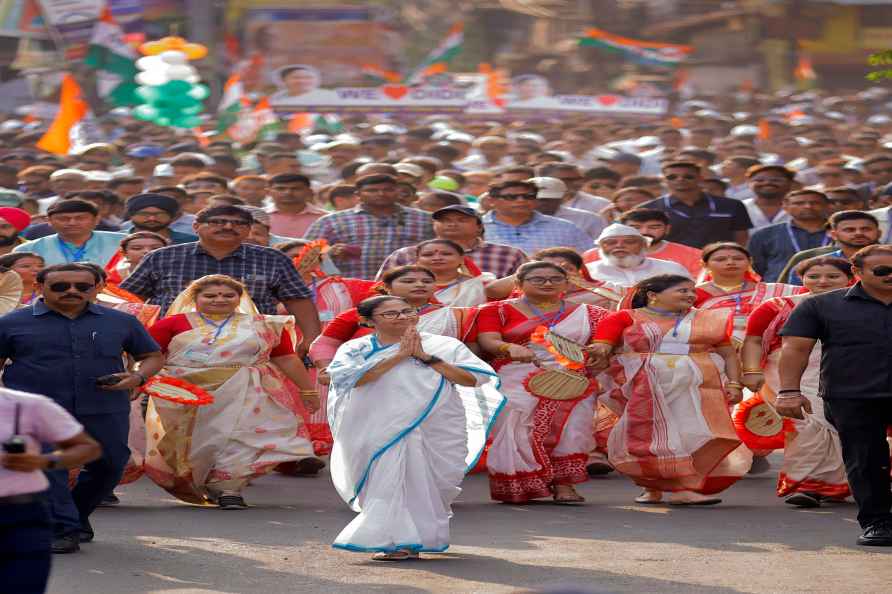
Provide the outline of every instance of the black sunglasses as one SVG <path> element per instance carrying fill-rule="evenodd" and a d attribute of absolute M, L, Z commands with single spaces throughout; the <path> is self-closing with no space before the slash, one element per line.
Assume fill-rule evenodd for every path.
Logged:
<path fill-rule="evenodd" d="M 494 197 L 500 200 L 510 201 L 525 200 L 537 200 L 537 193 L 525 193 L 527 194 L 509 195 L 499 195 Z"/>
<path fill-rule="evenodd" d="M 80 282 L 73 283 L 69 282 L 56 282 L 47 286 L 52 292 L 61 293 L 66 291 L 73 287 L 80 293 L 86 293 L 94 289 L 96 286 L 95 284 Z"/>
<path fill-rule="evenodd" d="M 884 277 L 889 276 L 892 272 L 892 267 L 888 266 L 878 266 L 870 270 L 872 274 L 877 277 Z"/>
<path fill-rule="evenodd" d="M 211 226 L 220 227 L 224 227 L 230 225 L 233 227 L 248 227 L 252 225 L 252 222 L 247 221 L 243 220 L 223 219 L 208 219 L 204 221 L 199 221 L 200 223 L 202 222 Z"/>

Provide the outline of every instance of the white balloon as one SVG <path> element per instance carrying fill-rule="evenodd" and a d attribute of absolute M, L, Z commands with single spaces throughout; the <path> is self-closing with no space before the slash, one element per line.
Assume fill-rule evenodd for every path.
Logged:
<path fill-rule="evenodd" d="M 137 67 L 144 71 L 160 69 L 168 66 L 157 56 L 146 56 L 137 60 L 136 63 Z"/>
<path fill-rule="evenodd" d="M 166 74 L 172 80 L 185 80 L 192 76 L 196 75 L 197 71 L 194 67 L 187 65 L 173 65 L 168 67 Z"/>
<path fill-rule="evenodd" d="M 158 86 L 169 82 L 170 78 L 165 71 L 153 70 L 151 71 L 145 71 L 136 75 L 136 80 L 139 84 L 149 86 Z"/>
<path fill-rule="evenodd" d="M 196 74 L 197 75 L 192 75 L 185 79 L 183 79 L 192 84 L 196 84 L 200 82 L 201 78 Z"/>
<path fill-rule="evenodd" d="M 172 50 L 168 50 L 158 55 L 159 60 L 171 65 L 187 65 L 188 59 L 185 52 Z"/>

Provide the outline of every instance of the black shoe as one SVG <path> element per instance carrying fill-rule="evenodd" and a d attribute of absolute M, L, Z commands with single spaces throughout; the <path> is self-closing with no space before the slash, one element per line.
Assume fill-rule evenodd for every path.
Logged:
<path fill-rule="evenodd" d="M 586 466 L 587 473 L 589 477 L 594 477 L 603 476 L 608 474 L 614 471 L 614 469 L 609 463 L 605 462 L 595 462 L 590 464 Z"/>
<path fill-rule="evenodd" d="M 101 501 L 98 507 L 109 507 L 116 506 L 120 504 L 120 500 L 114 493 L 110 493 L 110 494 L 104 497 Z"/>
<path fill-rule="evenodd" d="M 868 527 L 858 539 L 856 544 L 864 546 L 892 546 L 892 520 L 881 520 Z"/>
<path fill-rule="evenodd" d="M 81 527 L 79 531 L 79 543 L 88 543 L 93 541 L 95 535 L 89 520 L 85 520 L 81 522 Z"/>
<path fill-rule="evenodd" d="M 243 509 L 248 507 L 243 498 L 239 495 L 221 495 L 217 501 L 219 508 L 224 510 Z"/>
<path fill-rule="evenodd" d="M 755 475 L 764 473 L 770 470 L 771 465 L 770 464 L 765 457 L 754 457 L 753 462 L 748 474 Z"/>
<path fill-rule="evenodd" d="M 801 492 L 797 492 L 792 494 L 785 499 L 785 503 L 801 508 L 816 508 L 821 506 L 820 498 L 814 494 Z"/>
<path fill-rule="evenodd" d="M 297 476 L 312 477 L 317 476 L 322 469 L 326 466 L 325 462 L 318 458 L 314 457 L 309 457 L 300 460 L 281 463 L 275 468 L 276 471 L 287 476 Z"/>
<path fill-rule="evenodd" d="M 66 554 L 78 552 L 80 550 L 79 543 L 79 539 L 77 534 L 69 534 L 66 535 L 55 537 L 52 542 L 51 551 L 54 554 Z"/>

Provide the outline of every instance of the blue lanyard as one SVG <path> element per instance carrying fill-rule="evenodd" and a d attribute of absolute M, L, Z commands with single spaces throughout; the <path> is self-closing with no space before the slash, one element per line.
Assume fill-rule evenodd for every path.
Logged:
<path fill-rule="evenodd" d="M 797 239 L 796 238 L 792 228 L 792 222 L 788 221 L 786 224 L 786 228 L 788 236 L 794 248 L 797 253 L 803 250 L 802 249 Z M 825 246 L 829 244 L 829 238 L 825 235 L 821 243 L 821 247 Z"/>
<path fill-rule="evenodd" d="M 231 314 L 219 324 L 208 318 L 199 312 L 199 315 L 202 320 L 216 329 L 213 338 L 205 344 L 211 345 L 215 344 L 219 338 L 221 333 L 233 318 L 235 314 Z"/>
<path fill-rule="evenodd" d="M 670 199 L 668 195 L 663 197 L 663 199 L 665 208 L 680 217 L 687 219 L 691 219 L 691 216 L 671 206 Z M 710 216 L 716 212 L 716 207 L 715 202 L 712 196 L 707 194 L 706 195 L 710 212 Z"/>
<path fill-rule="evenodd" d="M 646 306 L 645 309 L 652 312 L 658 315 L 666 317 L 671 316 L 675 316 L 676 320 L 672 332 L 672 336 L 677 338 L 680 325 L 687 315 L 687 312 L 683 313 L 676 314 L 650 306 Z"/>
<path fill-rule="evenodd" d="M 565 309 L 565 303 L 562 299 L 560 308 L 557 312 L 545 313 L 540 310 L 536 307 L 525 297 L 521 299 L 533 313 L 539 318 L 543 319 L 546 323 L 549 329 L 553 327 L 557 323 L 557 319 L 561 316 Z"/>
<path fill-rule="evenodd" d="M 82 261 L 87 249 L 87 244 L 89 240 L 80 247 L 73 251 L 57 234 L 57 240 L 60 248 L 67 263 L 78 262 Z"/>

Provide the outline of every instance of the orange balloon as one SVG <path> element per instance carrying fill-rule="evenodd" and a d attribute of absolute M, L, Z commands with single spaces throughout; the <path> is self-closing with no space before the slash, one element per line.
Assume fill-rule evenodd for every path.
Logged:
<path fill-rule="evenodd" d="M 208 48 L 204 45 L 188 42 L 185 38 L 174 36 L 168 36 L 158 40 L 144 43 L 139 48 L 142 53 L 148 55 L 156 55 L 166 51 L 181 51 L 185 53 L 187 58 L 191 60 L 197 60 L 205 57 L 208 53 Z"/>

